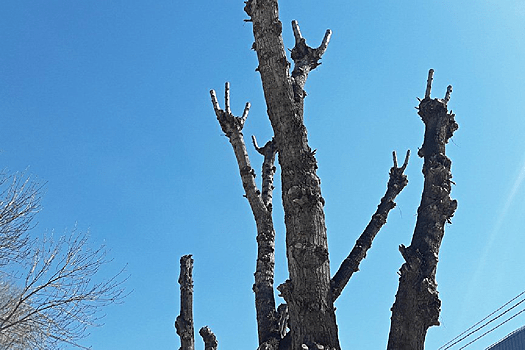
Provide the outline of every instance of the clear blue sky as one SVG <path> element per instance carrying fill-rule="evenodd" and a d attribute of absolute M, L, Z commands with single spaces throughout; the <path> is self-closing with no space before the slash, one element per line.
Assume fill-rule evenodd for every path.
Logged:
<path fill-rule="evenodd" d="M 91 232 L 94 246 L 105 242 L 114 260 L 107 273 L 127 263 L 130 277 L 126 287 L 133 291 L 123 305 L 108 307 L 104 327 L 94 329 L 84 343 L 98 350 L 178 349 L 179 341 L 172 326 L 179 311 L 179 256 L 192 253 L 195 260 L 195 327 L 209 325 L 217 335 L 221 349 L 255 349 L 257 341 L 252 287 L 256 251 L 254 222 L 243 193 L 233 153 L 216 120 L 208 95 L 213 87 L 221 96 L 225 80 L 231 82 L 232 110 L 240 115 L 246 101 L 253 103 L 244 135 L 256 134 L 261 143 L 271 137 L 254 52 L 250 50 L 253 38 L 241 1 L 122 0 L 46 1 L 4 0 L 0 2 L 0 165 L 13 171 L 26 169 L 48 185 L 36 234 L 53 229 L 60 234 L 75 225 Z M 338 267 L 369 220 L 386 188 L 392 150 L 414 152 L 407 171 L 409 183 L 359 271 L 336 303 L 341 342 L 344 349 L 385 349 L 401 259 L 398 244 L 409 245 L 422 186 L 421 161 L 415 154 L 423 139 L 423 126 L 414 108 L 424 93 L 428 68 L 435 69 L 433 97 L 443 97 L 448 84 L 455 86 L 450 105 L 460 126 L 448 148 L 455 184 L 452 195 L 460 204 L 443 241 L 437 279 L 442 300 L 441 327 L 430 328 L 426 348 L 435 349 L 524 289 L 525 175 L 525 2 L 516 0 L 340 1 L 282 0 L 281 11 L 286 47 L 293 47 L 290 20 L 298 19 L 304 36 L 313 47 L 319 44 L 327 27 L 335 32 L 321 66 L 311 74 L 307 83 L 306 120 L 312 149 L 316 147 L 326 211 L 332 270 Z M 287 279 L 282 213 L 276 209 L 277 249 L 277 284 Z M 483 348 L 525 323 L 523 315 L 476 343 L 472 349 Z M 251 162 L 258 169 L 261 159 L 252 151 Z M 204 348 L 197 338 L 197 349 Z"/>

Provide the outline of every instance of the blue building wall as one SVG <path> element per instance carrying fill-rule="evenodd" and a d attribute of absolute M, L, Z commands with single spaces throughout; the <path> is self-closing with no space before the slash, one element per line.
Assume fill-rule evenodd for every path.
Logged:
<path fill-rule="evenodd" d="M 525 326 L 514 331 L 498 342 L 490 346 L 486 350 L 525 350 Z"/>

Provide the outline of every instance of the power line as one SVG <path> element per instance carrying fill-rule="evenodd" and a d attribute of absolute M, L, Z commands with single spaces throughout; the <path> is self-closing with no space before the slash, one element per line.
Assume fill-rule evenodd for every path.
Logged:
<path fill-rule="evenodd" d="M 524 291 L 519 294 L 497 309 L 461 333 L 457 336 L 440 347 L 438 350 L 445 350 L 460 342 L 474 333 L 478 331 L 489 324 L 505 314 L 525 301 L 525 298 L 498 316 L 490 320 L 481 326 L 472 331 L 471 330 L 504 308 L 509 304 L 523 295 L 525 291 Z M 516 316 L 516 315 L 511 318 Z"/>
<path fill-rule="evenodd" d="M 505 307 L 512 302 L 517 299 L 524 294 L 525 294 L 525 290 L 510 300 L 506 303 L 488 315 L 484 318 L 473 325 L 466 330 L 461 333 L 457 336 L 440 347 L 438 350 L 443 350 L 447 349 L 451 346 L 457 344 L 456 340 L 487 319 Z M 458 341 L 465 339 L 463 338 Z"/>
<path fill-rule="evenodd" d="M 479 327 L 457 340 L 445 348 L 444 347 L 445 350 L 460 342 L 468 337 L 473 334 L 485 327 L 489 324 L 501 317 L 522 303 L 525 302 L 525 299 L 523 299 L 501 314 L 495 317 Z"/>
<path fill-rule="evenodd" d="M 465 345 L 458 350 L 460 350 L 465 348 L 476 341 L 488 334 L 494 330 L 498 328 L 502 325 L 506 323 L 516 317 L 520 314 L 524 312 L 525 312 L 525 309 L 523 309 L 511 317 L 504 321 L 499 324 L 491 329 Z"/>

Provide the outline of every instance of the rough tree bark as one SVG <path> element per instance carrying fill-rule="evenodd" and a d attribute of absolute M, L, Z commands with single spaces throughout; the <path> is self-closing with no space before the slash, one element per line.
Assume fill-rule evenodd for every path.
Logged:
<path fill-rule="evenodd" d="M 268 141 L 264 147 L 259 147 L 254 136 L 252 138 L 254 146 L 258 152 L 264 156 L 263 166 L 262 193 L 257 188 L 255 181 L 255 171 L 251 167 L 242 132 L 243 127 L 248 115 L 250 104 L 246 104 L 242 117 L 236 117 L 231 113 L 230 104 L 230 90 L 229 83 L 225 83 L 225 110 L 220 109 L 214 89 L 210 91 L 213 106 L 218 120 L 224 133 L 228 138 L 234 150 L 245 192 L 245 196 L 248 200 L 256 222 L 258 249 L 257 264 L 253 289 L 256 297 L 256 307 L 259 342 L 262 343 L 280 339 L 275 309 L 274 291 L 275 237 L 272 215 L 272 196 L 275 155 L 277 151 L 274 139 Z"/>
<path fill-rule="evenodd" d="M 430 99 L 430 93 L 433 75 L 433 70 L 430 69 L 425 97 L 420 103 L 418 113 L 425 125 L 425 133 L 423 146 L 419 150 L 418 155 L 424 158 L 423 173 L 425 179 L 421 203 L 418 210 L 418 216 L 410 247 L 400 246 L 400 251 L 405 261 L 400 270 L 400 280 L 395 302 L 392 308 L 391 326 L 388 344 L 388 349 L 423 349 L 426 335 L 428 328 L 435 325 L 439 325 L 439 315 L 441 303 L 437 293 L 436 272 L 439 249 L 443 238 L 445 225 L 453 215 L 458 203 L 450 198 L 451 184 L 451 160 L 445 156 L 445 147 L 448 141 L 458 127 L 452 112 L 448 112 L 447 107 L 452 87 L 448 87 L 445 99 Z"/>
<path fill-rule="evenodd" d="M 175 324 L 176 330 L 181 340 L 181 350 L 194 350 L 195 346 L 194 335 L 193 308 L 193 282 L 192 278 L 193 260 L 191 255 L 186 255 L 180 258 L 180 276 L 178 282 L 180 285 L 180 301 L 181 307 L 180 314 L 177 318 Z"/>
<path fill-rule="evenodd" d="M 278 17 L 278 1 L 250 1 L 246 2 L 245 10 L 253 24 L 253 30 L 255 41 L 253 47 L 258 56 L 259 66 L 268 113 L 273 129 L 278 150 L 281 169 L 282 197 L 285 215 L 286 239 L 289 279 L 277 288 L 287 303 L 290 317 L 291 345 L 292 349 L 298 349 L 304 344 L 310 348 L 317 344 L 331 348 L 340 349 L 330 284 L 330 273 L 324 212 L 324 200 L 321 195 L 320 181 L 316 173 L 317 165 L 314 153 L 308 145 L 307 132 L 303 122 L 303 105 L 305 94 L 303 89 L 309 72 L 319 65 L 318 61 L 325 52 L 332 32 L 327 32 L 320 47 L 316 49 L 308 48 L 296 22 L 292 22 L 296 43 L 291 55 L 295 65 L 291 75 L 281 33 L 282 25 Z"/>
<path fill-rule="evenodd" d="M 180 314 L 176 319 L 175 325 L 176 331 L 180 338 L 181 345 L 180 350 L 195 350 L 194 332 L 193 311 L 193 281 L 192 277 L 193 267 L 193 260 L 191 255 L 186 255 L 180 258 L 180 275 L 178 281 L 180 285 L 180 310 L 181 308 Z M 205 326 L 200 329 L 199 332 L 205 344 L 205 350 L 217 350 L 218 344 L 216 337 L 209 327 Z"/>

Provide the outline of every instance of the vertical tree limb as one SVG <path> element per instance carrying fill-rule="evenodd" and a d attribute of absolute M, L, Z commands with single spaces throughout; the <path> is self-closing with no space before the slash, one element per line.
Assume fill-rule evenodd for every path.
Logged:
<path fill-rule="evenodd" d="M 205 350 L 217 350 L 218 346 L 218 342 L 215 335 L 210 329 L 208 326 L 207 326 L 200 328 L 199 332 L 205 344 Z"/>
<path fill-rule="evenodd" d="M 430 99 L 432 85 L 434 70 L 432 69 L 430 69 L 428 74 L 427 85 L 425 95 L 425 99 Z"/>
<path fill-rule="evenodd" d="M 403 165 L 400 167 L 397 166 L 397 160 L 395 150 L 393 153 L 393 159 L 394 165 L 390 170 L 390 178 L 387 186 L 387 190 L 371 220 L 357 241 L 354 247 L 346 259 L 342 263 L 339 269 L 332 279 L 332 290 L 334 301 L 338 298 L 353 274 L 359 270 L 359 265 L 366 256 L 367 251 L 371 248 L 373 240 L 381 228 L 386 222 L 388 214 L 396 205 L 394 201 L 397 196 L 404 188 L 408 184 L 407 176 L 403 174 L 409 159 L 410 152 L 408 149 Z"/>
<path fill-rule="evenodd" d="M 248 200 L 256 222 L 258 250 L 255 277 L 253 288 L 255 295 L 258 330 L 259 344 L 275 339 L 280 339 L 278 328 L 275 304 L 274 291 L 275 237 L 272 215 L 272 198 L 274 166 L 275 156 L 277 149 L 273 140 L 269 141 L 264 147 L 260 148 L 253 137 L 255 149 L 264 156 L 263 171 L 262 194 L 257 188 L 255 181 L 255 172 L 251 167 L 242 132 L 243 127 L 248 115 L 249 103 L 247 103 L 242 117 L 235 117 L 229 109 L 229 83 L 226 83 L 225 93 L 226 97 L 226 110 L 221 110 L 218 104 L 215 91 L 211 90 L 212 103 L 221 128 L 228 138 L 234 150 L 246 196 Z"/>
<path fill-rule="evenodd" d="M 180 274 L 178 282 L 180 285 L 180 293 L 181 307 L 180 314 L 177 318 L 175 324 L 177 334 L 180 336 L 181 344 L 180 350 L 194 350 L 195 346 L 194 335 L 193 308 L 193 282 L 192 278 L 193 260 L 191 255 L 186 255 L 180 258 Z"/>
<path fill-rule="evenodd" d="M 418 216 L 411 244 L 408 248 L 403 245 L 399 247 L 405 261 L 400 270 L 400 280 L 395 302 L 392 308 L 391 326 L 388 344 L 388 349 L 392 350 L 396 349 L 423 349 L 426 334 L 429 327 L 439 324 L 439 317 L 441 302 L 438 296 L 436 279 L 435 280 L 439 249 L 444 235 L 445 222 L 450 222 L 458 203 L 450 198 L 451 184 L 451 160 L 445 156 L 446 144 L 458 126 L 454 119 L 455 115 L 447 111 L 447 103 L 450 98 L 451 87 L 448 88 L 445 99 L 430 99 L 430 93 L 433 70 L 430 70 L 425 98 L 420 103 L 418 112 L 425 125 L 425 135 L 423 145 L 417 154 L 424 159 L 423 172 L 425 179 L 421 202 L 418 211 Z"/>
<path fill-rule="evenodd" d="M 256 140 L 255 136 L 252 136 L 252 141 L 255 148 L 264 158 L 262 168 L 262 199 L 267 208 L 271 211 L 272 205 L 272 195 L 274 187 L 273 184 L 273 180 L 276 169 L 274 165 L 275 161 L 275 157 L 277 152 L 277 148 L 276 143 L 274 138 L 267 142 L 263 147 L 259 147 Z"/>
<path fill-rule="evenodd" d="M 307 132 L 303 122 L 304 99 L 305 95 L 303 88 L 309 72 L 319 65 L 319 59 L 326 49 L 330 37 L 329 32 L 318 49 L 313 49 L 307 46 L 296 23 L 292 24 L 297 42 L 291 54 L 295 67 L 291 75 L 281 33 L 282 25 L 279 19 L 277 1 L 250 0 L 246 2 L 245 10 L 253 24 L 253 31 L 255 42 L 253 47 L 257 53 L 259 65 L 257 69 L 260 73 L 269 117 L 273 128 L 279 154 L 279 161 L 281 168 L 282 193 L 286 230 L 286 244 L 288 263 L 289 279 L 278 288 L 288 305 L 290 318 L 290 330 L 293 350 L 316 344 L 340 349 L 330 284 L 330 273 L 324 211 L 324 200 L 321 195 L 320 181 L 316 173 L 317 163 L 313 152 L 308 144 Z"/>

